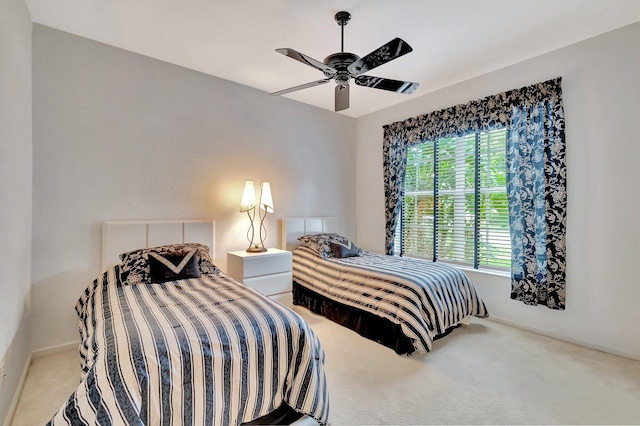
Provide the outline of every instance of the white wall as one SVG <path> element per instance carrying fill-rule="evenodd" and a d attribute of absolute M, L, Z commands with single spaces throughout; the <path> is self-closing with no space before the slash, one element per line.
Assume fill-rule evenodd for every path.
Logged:
<path fill-rule="evenodd" d="M 34 150 L 33 205 L 33 290 L 32 342 L 35 352 L 79 340 L 74 304 L 85 287 L 100 273 L 100 222 L 105 220 L 171 218 L 216 218 L 216 263 L 225 268 L 227 251 L 246 249 L 247 215 L 238 211 L 245 179 L 271 182 L 276 213 L 268 216 L 268 246 L 278 246 L 278 218 L 308 215 L 333 215 L 345 218 L 345 232 L 355 235 L 355 120 L 260 91 L 35 24 L 33 36 Z"/>
<path fill-rule="evenodd" d="M 5 377 L 0 377 L 0 425 L 4 422 L 24 365 L 28 358 L 28 331 L 31 255 L 32 133 L 31 82 L 31 19 L 24 0 L 0 0 L 0 272 L 0 361 L 5 363 Z"/>
<path fill-rule="evenodd" d="M 640 319 L 636 305 L 640 291 L 632 266 L 640 253 L 640 238 L 634 221 L 639 201 L 635 198 L 639 156 L 638 78 L 640 71 L 638 42 L 639 24 L 634 25 L 482 76 L 355 120 L 281 98 L 272 98 L 259 91 L 36 25 L 33 36 L 34 73 L 33 278 L 33 350 L 39 350 L 77 340 L 77 326 L 73 306 L 80 292 L 100 270 L 100 221 L 114 219 L 189 218 L 211 217 L 217 219 L 217 263 L 224 267 L 226 251 L 245 248 L 246 216 L 236 212 L 244 179 L 271 180 L 277 212 L 269 218 L 269 246 L 278 244 L 276 218 L 303 215 L 335 215 L 345 218 L 344 233 L 355 236 L 357 216 L 357 242 L 365 249 L 383 252 L 384 220 L 381 143 L 384 124 L 562 75 L 567 126 L 569 188 L 567 309 L 562 313 L 509 300 L 509 280 L 471 273 L 493 317 L 556 336 L 640 359 L 640 336 L 634 326 Z M 614 206 L 618 210 L 614 218 L 608 217 Z"/>
<path fill-rule="evenodd" d="M 640 229 L 638 225 L 640 166 L 640 22 L 632 25 L 413 99 L 408 102 L 359 118 L 357 122 L 357 190 L 358 244 L 371 251 L 384 252 L 384 198 L 382 174 L 382 125 L 549 79 L 561 75 L 566 121 L 568 188 L 567 266 L 567 298 L 565 311 L 553 311 L 544 307 L 531 307 L 509 299 L 509 278 L 469 273 L 494 318 L 547 334 L 627 356 L 640 359 L 640 310 L 637 306 L 640 299 L 640 281 L 637 268 L 640 257 Z M 423 93 L 430 88 L 421 87 Z"/>

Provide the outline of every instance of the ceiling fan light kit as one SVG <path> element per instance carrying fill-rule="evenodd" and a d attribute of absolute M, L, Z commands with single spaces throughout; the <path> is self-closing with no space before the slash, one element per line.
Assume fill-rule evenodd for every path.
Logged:
<path fill-rule="evenodd" d="M 411 95 L 417 88 L 419 83 L 394 80 L 380 77 L 366 76 L 362 74 L 412 51 L 408 43 L 399 38 L 394 39 L 363 57 L 344 51 L 344 27 L 351 18 L 351 13 L 344 11 L 339 11 L 335 16 L 336 21 L 341 28 L 341 52 L 329 55 L 321 62 L 301 53 L 289 48 L 280 48 L 275 51 L 324 72 L 325 78 L 272 93 L 269 95 L 281 95 L 327 83 L 332 80 L 336 81 L 335 94 L 335 111 L 341 111 L 349 108 L 349 83 L 352 78 L 356 85 Z"/>

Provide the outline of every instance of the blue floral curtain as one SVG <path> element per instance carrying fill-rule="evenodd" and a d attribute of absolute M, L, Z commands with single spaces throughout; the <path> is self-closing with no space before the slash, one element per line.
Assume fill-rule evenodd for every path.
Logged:
<path fill-rule="evenodd" d="M 544 304 L 549 308 L 562 310 L 565 306 L 566 216 L 566 180 L 564 118 L 560 92 L 556 95 L 531 105 L 513 106 L 507 138 L 507 190 L 509 209 L 512 250 L 512 283 L 511 298 L 531 305 Z"/>
<path fill-rule="evenodd" d="M 519 214 L 511 218 L 512 245 L 515 240 L 512 264 L 512 298 L 531 304 L 544 303 L 553 309 L 564 309 L 566 197 L 566 173 L 564 159 L 564 121 L 561 91 L 561 77 L 412 118 L 384 126 L 383 154 L 386 228 L 385 241 L 386 253 L 391 255 L 404 187 L 408 147 L 421 142 L 506 127 L 509 132 L 508 154 L 510 215 Z M 534 173 L 536 177 L 534 184 L 531 178 Z M 530 210 L 538 215 L 529 215 Z"/>

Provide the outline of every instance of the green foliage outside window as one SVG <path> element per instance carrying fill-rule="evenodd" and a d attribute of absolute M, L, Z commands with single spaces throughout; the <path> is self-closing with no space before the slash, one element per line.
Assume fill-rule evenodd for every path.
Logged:
<path fill-rule="evenodd" d="M 403 210 L 402 235 L 402 249 L 405 254 L 469 264 L 503 268 L 510 268 L 510 248 L 509 225 L 506 191 L 505 153 L 506 131 L 502 129 L 458 138 L 448 138 L 433 142 L 425 142 L 410 148 L 408 153 Z M 476 151 L 479 155 L 476 164 Z M 479 202 L 476 207 L 476 196 Z"/>

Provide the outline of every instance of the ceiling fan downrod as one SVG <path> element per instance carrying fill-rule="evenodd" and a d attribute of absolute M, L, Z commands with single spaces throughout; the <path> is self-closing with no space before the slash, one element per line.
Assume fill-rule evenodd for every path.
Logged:
<path fill-rule="evenodd" d="M 335 15 L 335 19 L 338 24 L 341 28 L 341 52 L 344 52 L 344 26 L 349 22 L 351 18 L 351 14 L 349 12 L 345 11 L 340 11 Z"/>
<path fill-rule="evenodd" d="M 335 20 L 341 28 L 341 52 L 330 55 L 324 59 L 324 63 L 333 68 L 337 71 L 334 77 L 338 86 L 338 91 L 348 90 L 348 83 L 350 79 L 349 73 L 347 69 L 348 66 L 360 58 L 356 55 L 344 52 L 344 26 L 351 20 L 351 14 L 346 11 L 341 11 L 335 14 Z"/>

